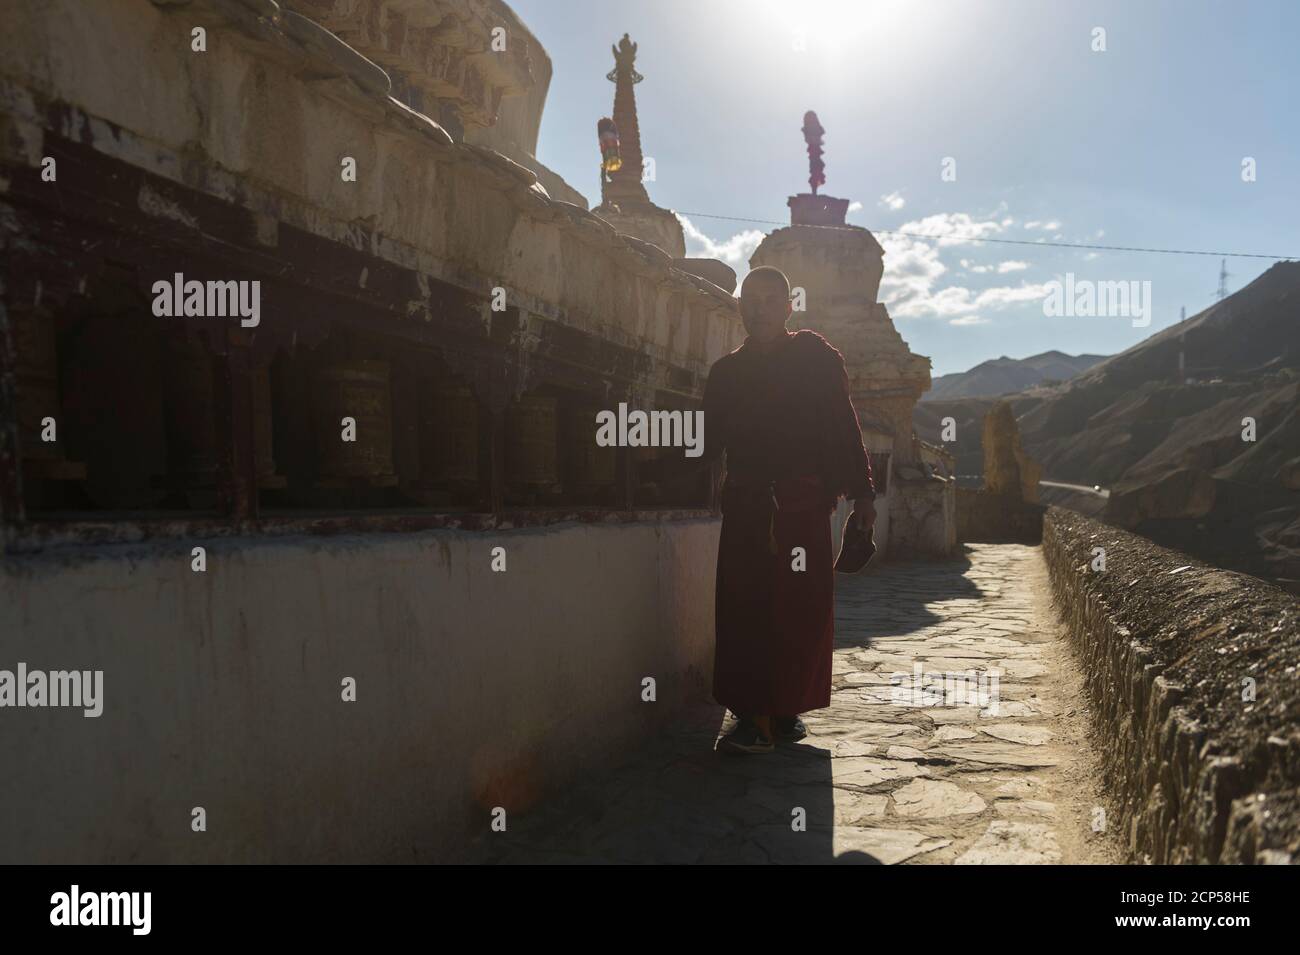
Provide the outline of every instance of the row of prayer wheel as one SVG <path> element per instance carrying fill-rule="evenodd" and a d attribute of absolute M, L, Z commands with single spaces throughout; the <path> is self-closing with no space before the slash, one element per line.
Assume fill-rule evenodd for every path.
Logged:
<path fill-rule="evenodd" d="M 161 371 L 153 380 L 162 393 L 152 421 L 132 425 L 142 447 L 155 449 L 126 485 L 95 486 L 94 503 L 104 507 L 131 507 L 157 500 L 168 491 L 185 493 L 192 508 L 214 504 L 221 450 L 217 431 L 216 361 L 202 338 L 180 331 L 165 337 L 160 345 Z M 324 484 L 392 486 L 398 483 L 394 451 L 393 373 L 389 362 L 369 359 L 321 360 L 310 376 L 317 479 Z M 505 420 L 505 474 L 507 494 L 522 502 L 541 503 L 557 498 L 602 497 L 616 485 L 616 450 L 595 445 L 597 406 L 531 392 L 510 403 Z M 13 313 L 17 356 L 18 422 L 25 472 L 44 479 L 85 480 L 88 465 L 67 460 L 60 392 L 58 346 L 53 316 L 44 311 L 15 309 Z M 411 484 L 467 492 L 480 490 L 487 479 L 485 417 L 473 392 L 463 381 L 445 379 L 423 379 L 418 406 L 419 475 L 402 475 Z M 276 472 L 272 435 L 273 399 L 269 364 L 259 363 L 252 369 L 252 439 L 257 486 L 263 489 L 284 488 L 288 482 Z M 103 367 L 129 368 L 130 346 L 123 345 L 122 354 L 99 354 Z M 60 441 L 42 441 L 42 422 L 54 419 Z M 344 418 L 351 418 L 355 429 L 344 441 Z M 113 340 L 106 328 L 91 341 Z M 92 455 L 90 468 L 108 466 Z M 114 396 L 106 393 L 102 403 L 112 408 Z"/>
<path fill-rule="evenodd" d="M 100 443 L 121 441 L 122 433 L 131 432 L 142 451 L 154 448 L 131 474 L 118 473 L 115 480 L 105 480 L 104 470 L 121 464 L 93 453 L 89 463 L 69 461 L 65 452 L 70 422 L 65 415 L 60 391 L 57 335 L 53 315 L 39 310 L 14 310 L 18 424 L 28 502 L 39 503 L 42 481 L 90 481 L 85 491 L 98 506 L 130 508 L 158 503 L 170 490 L 187 493 L 191 507 L 214 506 L 218 461 L 213 358 L 201 340 L 181 334 L 167 337 L 161 347 L 161 374 L 150 380 L 148 369 L 136 366 L 135 377 L 156 382 L 155 415 L 135 416 L 141 407 L 133 404 L 130 412 L 95 417 L 81 426 L 94 428 L 108 423 L 119 430 L 98 436 Z M 281 487 L 286 482 L 275 473 L 272 445 L 270 370 L 263 365 L 253 371 L 254 453 L 258 486 Z M 139 356 L 131 350 L 136 341 L 130 334 L 116 336 L 107 326 L 98 326 L 85 337 L 85 344 L 101 368 L 117 365 L 126 370 Z M 80 369 L 101 387 L 90 393 L 90 400 L 111 410 L 118 395 L 105 392 L 103 385 L 133 372 L 115 372 L 104 378 L 88 364 Z M 53 420 L 55 441 L 43 440 L 46 420 Z"/>
<path fill-rule="evenodd" d="M 511 404 L 506 417 L 506 483 L 510 490 L 540 501 L 562 492 L 585 493 L 614 487 L 616 479 L 615 450 L 595 445 L 595 407 L 572 406 L 550 395 L 526 394 Z M 324 478 L 378 480 L 395 478 L 391 367 L 381 360 L 349 360 L 327 363 L 317 373 L 316 415 L 319 474 Z M 484 476 L 480 463 L 482 423 L 478 401 L 467 384 L 444 379 L 424 390 L 420 412 L 421 483 L 442 487 L 465 488 L 477 486 Z M 355 440 L 342 441 L 341 423 L 345 417 L 355 421 Z M 567 489 L 562 474 L 569 476 Z"/>

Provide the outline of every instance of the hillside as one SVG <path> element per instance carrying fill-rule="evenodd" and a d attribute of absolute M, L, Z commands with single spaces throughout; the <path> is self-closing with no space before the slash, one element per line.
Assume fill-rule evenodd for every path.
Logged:
<path fill-rule="evenodd" d="M 1181 323 L 1164 329 L 1120 354 L 1102 360 L 1065 383 L 1010 396 L 1026 449 L 1042 464 L 1045 477 L 1058 481 L 1106 487 L 1112 492 L 1102 517 L 1161 543 L 1225 567 L 1245 571 L 1300 590 L 1300 315 L 1300 263 L 1278 263 L 1244 289 Z M 951 399 L 918 405 L 914 423 L 923 440 L 938 441 L 941 419 L 951 415 L 957 422 L 958 474 L 982 474 L 979 425 L 991 399 Z M 1243 419 L 1254 419 L 1254 440 L 1243 439 Z"/>
<path fill-rule="evenodd" d="M 967 371 L 939 376 L 933 379 L 931 390 L 922 397 L 922 402 L 969 397 L 994 397 L 1014 393 L 1042 384 L 1064 382 L 1103 360 L 1106 356 L 1094 355 L 1070 356 L 1058 351 L 1049 351 L 1023 359 L 999 358 L 983 362 Z"/>

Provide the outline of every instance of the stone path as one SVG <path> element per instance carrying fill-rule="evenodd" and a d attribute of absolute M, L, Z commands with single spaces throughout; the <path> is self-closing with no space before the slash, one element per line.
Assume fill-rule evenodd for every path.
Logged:
<path fill-rule="evenodd" d="M 499 862 L 636 862 L 1079 863 L 1120 861 L 1112 838 L 1092 832 L 1098 798 L 1078 679 L 1049 604 L 1046 573 L 1038 548 L 1020 545 L 969 545 L 965 558 L 941 564 L 889 565 L 873 576 L 837 579 L 837 629 L 832 706 L 805 716 L 810 738 L 765 757 L 727 757 L 712 752 L 722 711 L 691 713 L 679 731 L 660 737 L 600 778 L 511 821 L 509 831 L 484 837 L 478 857 Z"/>

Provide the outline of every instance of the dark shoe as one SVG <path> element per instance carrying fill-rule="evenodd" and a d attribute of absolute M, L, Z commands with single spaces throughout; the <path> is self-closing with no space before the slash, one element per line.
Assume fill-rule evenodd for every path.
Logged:
<path fill-rule="evenodd" d="M 773 728 L 775 739 L 780 742 L 796 742 L 805 738 L 808 734 L 807 727 L 797 715 L 792 717 L 778 717 L 773 720 Z"/>
<path fill-rule="evenodd" d="M 719 740 L 717 747 L 718 751 L 736 754 L 758 754 L 771 753 L 774 749 L 774 744 L 772 740 L 764 736 L 753 723 L 746 720 L 739 723 L 736 728 Z"/>

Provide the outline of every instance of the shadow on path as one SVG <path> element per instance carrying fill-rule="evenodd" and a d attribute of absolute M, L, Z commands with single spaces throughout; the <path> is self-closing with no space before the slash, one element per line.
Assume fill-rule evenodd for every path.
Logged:
<path fill-rule="evenodd" d="M 838 812 L 833 766 L 844 753 L 845 741 L 814 736 L 796 745 L 781 745 L 769 756 L 730 756 L 714 752 L 715 740 L 733 724 L 722 708 L 711 703 L 688 710 L 672 730 L 642 744 L 606 772 L 528 812 L 511 818 L 509 831 L 481 836 L 473 856 L 476 861 L 510 863 L 694 863 L 881 864 L 870 848 L 883 838 L 887 851 L 907 855 L 917 847 L 895 844 L 900 832 L 871 828 L 864 816 L 881 814 L 888 797 L 872 793 L 881 787 L 874 779 L 842 781 Z M 972 562 L 965 557 L 941 564 L 888 565 L 878 574 L 836 578 L 837 650 L 866 647 L 877 637 L 896 637 L 926 628 L 942 619 L 926 605 L 946 600 L 980 599 L 980 588 L 966 576 Z M 814 715 L 834 716 L 836 703 Z M 838 762 L 880 763 L 884 760 L 860 759 Z"/>

